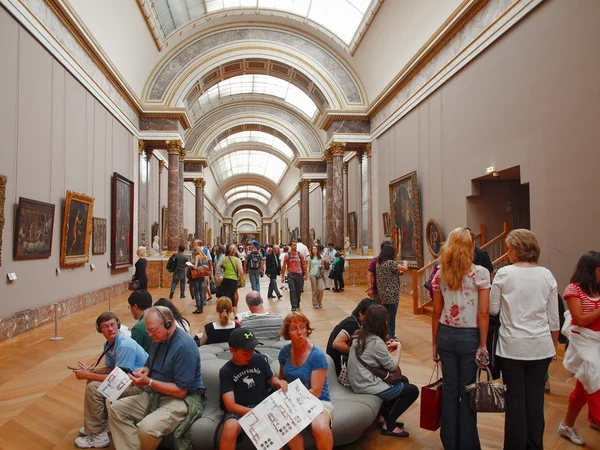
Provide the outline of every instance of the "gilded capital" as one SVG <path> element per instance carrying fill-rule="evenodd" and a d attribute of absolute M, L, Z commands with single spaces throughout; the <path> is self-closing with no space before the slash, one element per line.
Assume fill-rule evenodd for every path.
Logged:
<path fill-rule="evenodd" d="M 187 150 L 185 148 L 181 147 L 179 153 L 179 161 L 184 161 Z"/>
<path fill-rule="evenodd" d="M 193 180 L 196 187 L 197 188 L 199 188 L 204 189 L 206 182 L 204 178 L 197 178 Z"/>
<path fill-rule="evenodd" d="M 147 147 L 145 150 L 145 156 L 147 161 L 150 161 L 152 158 L 153 153 L 154 149 Z"/>
<path fill-rule="evenodd" d="M 346 175 L 348 172 L 348 162 L 344 162 L 343 165 L 343 171 Z"/>
<path fill-rule="evenodd" d="M 178 141 L 170 141 L 168 140 L 164 142 L 166 142 L 168 154 L 175 154 L 179 155 L 181 147 L 181 141 L 177 140 Z"/>
<path fill-rule="evenodd" d="M 307 189 L 308 189 L 310 182 L 309 180 L 303 179 L 301 179 L 298 185 L 300 189 L 306 188 Z"/>
<path fill-rule="evenodd" d="M 367 158 L 370 158 L 371 156 L 371 151 L 372 151 L 371 147 L 371 143 L 366 143 L 365 145 L 364 152 Z"/>
<path fill-rule="evenodd" d="M 162 172 L 166 165 L 166 162 L 163 160 L 159 160 L 159 174 L 162 173 Z"/>
<path fill-rule="evenodd" d="M 334 157 L 335 156 L 343 156 L 345 149 L 346 146 L 346 142 L 334 142 L 330 145 L 330 149 Z"/>
<path fill-rule="evenodd" d="M 333 154 L 330 148 L 329 148 L 325 151 L 325 155 L 326 161 L 327 163 L 331 163 L 333 160 Z"/>
<path fill-rule="evenodd" d="M 356 151 L 356 155 L 358 163 L 359 164 L 361 164 L 363 160 L 363 152 L 361 151 Z"/>
<path fill-rule="evenodd" d="M 143 139 L 140 139 L 138 142 L 138 154 L 140 155 L 144 154 L 143 153 L 146 149 L 146 144 Z"/>

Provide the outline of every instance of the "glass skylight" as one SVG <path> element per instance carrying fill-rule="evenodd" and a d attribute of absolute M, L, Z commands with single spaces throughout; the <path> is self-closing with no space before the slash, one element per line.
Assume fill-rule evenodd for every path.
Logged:
<path fill-rule="evenodd" d="M 256 210 L 249 208 L 243 208 L 236 211 L 235 215 L 237 215 L 244 212 L 250 212 L 256 214 L 258 214 Z"/>
<path fill-rule="evenodd" d="M 247 192 L 243 192 L 241 193 L 235 194 L 230 197 L 226 200 L 228 204 L 230 204 L 240 199 L 251 199 L 260 201 L 261 203 L 268 204 L 269 200 L 265 197 L 257 193 Z"/>
<path fill-rule="evenodd" d="M 228 136 L 222 140 L 215 146 L 214 150 L 217 151 L 221 150 L 234 143 L 245 142 L 258 142 L 272 147 L 290 159 L 294 158 L 294 154 L 290 147 L 280 139 L 270 134 L 260 131 L 242 131 Z"/>
<path fill-rule="evenodd" d="M 282 99 L 286 102 L 297 108 L 312 119 L 317 111 L 317 106 L 307 94 L 294 85 L 286 81 L 273 76 L 257 74 L 250 74 L 237 76 L 222 81 L 210 88 L 199 97 L 196 109 L 201 109 L 225 97 L 240 94 L 262 94 L 274 96 Z"/>
<path fill-rule="evenodd" d="M 335 35 L 346 44 L 350 44 L 372 0 L 151 0 L 165 36 L 192 20 L 225 10 L 238 9 L 253 9 L 260 13 L 262 9 L 267 13 L 272 10 L 290 13 L 303 19 L 307 19 L 320 25 Z"/>
<path fill-rule="evenodd" d="M 263 176 L 278 184 L 288 167 L 287 163 L 278 157 L 269 153 L 263 151 L 249 150 L 240 150 L 223 156 L 215 161 L 211 166 L 215 172 L 218 182 L 221 183 L 226 179 L 235 175 L 242 174 L 251 174 Z"/>
<path fill-rule="evenodd" d="M 238 186 L 227 191 L 224 195 L 226 199 L 234 194 L 242 192 L 250 192 L 257 193 L 263 196 L 268 199 L 271 199 L 271 194 L 266 190 L 257 186 L 245 185 L 247 186 Z"/>

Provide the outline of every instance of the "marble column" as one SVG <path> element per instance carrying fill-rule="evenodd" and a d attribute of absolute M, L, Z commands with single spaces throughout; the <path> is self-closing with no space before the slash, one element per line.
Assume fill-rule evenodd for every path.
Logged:
<path fill-rule="evenodd" d="M 180 242 L 186 245 L 187 239 L 184 230 L 184 160 L 186 152 L 185 148 L 180 148 L 179 159 L 178 163 L 179 173 L 179 212 L 179 228 Z"/>
<path fill-rule="evenodd" d="M 326 244 L 329 242 L 334 242 L 333 235 L 333 213 L 332 208 L 333 194 L 332 196 L 333 188 L 333 157 L 332 153 L 331 148 L 326 150 L 325 154 L 327 166 L 327 170 L 326 213 L 326 229 L 325 233 L 326 239 Z"/>
<path fill-rule="evenodd" d="M 374 247 L 373 240 L 373 209 L 371 205 L 373 205 L 372 196 L 372 184 L 373 172 L 371 156 L 371 143 L 365 143 L 365 152 L 367 167 L 367 174 L 368 180 L 367 184 L 368 190 L 368 203 L 369 207 L 368 214 L 368 240 L 367 244 L 369 254 L 373 254 Z"/>
<path fill-rule="evenodd" d="M 309 216 L 310 212 L 309 199 L 309 186 L 310 182 L 307 180 L 302 180 L 299 182 L 300 200 L 300 235 L 305 245 L 309 246 L 311 245 L 309 237 L 311 236 L 309 232 L 310 228 Z"/>
<path fill-rule="evenodd" d="M 322 202 L 321 209 L 321 228 L 320 232 L 319 237 L 323 246 L 327 246 L 326 232 L 327 226 L 327 211 L 326 204 L 327 206 L 327 202 Z M 327 193 L 325 187 L 325 181 L 321 180 L 319 183 L 321 192 L 322 194 L 322 198 L 327 198 Z"/>
<path fill-rule="evenodd" d="M 179 211 L 179 188 L 180 184 L 179 163 L 179 158 L 181 145 L 180 141 L 166 141 L 169 161 L 168 176 L 168 252 L 177 251 L 180 242 Z"/>
<path fill-rule="evenodd" d="M 347 219 L 347 214 L 349 211 L 349 207 L 348 202 L 349 204 L 348 193 L 348 169 L 349 165 L 348 162 L 343 162 L 343 187 L 342 189 L 343 193 L 342 198 L 343 196 L 343 210 L 342 214 L 343 228 L 343 233 L 344 239 L 346 236 L 350 237 L 349 234 Z"/>
<path fill-rule="evenodd" d="M 363 242 L 363 200 L 364 202 L 363 193 L 363 179 L 362 175 L 363 163 L 363 154 L 361 150 L 356 152 L 358 172 L 358 177 L 357 184 L 358 188 L 359 206 L 357 212 L 357 235 L 356 250 L 356 254 L 362 255 L 362 246 L 367 244 Z"/>
<path fill-rule="evenodd" d="M 195 201 L 195 233 L 194 235 L 196 239 L 204 240 L 204 232 L 205 234 L 204 225 L 204 188 L 206 183 L 203 178 L 198 178 L 194 180 L 196 190 L 195 191 L 196 196 Z"/>
<path fill-rule="evenodd" d="M 158 164 L 158 207 L 157 212 L 158 210 L 159 234 L 160 250 L 162 251 L 167 246 L 167 242 L 163 242 L 163 228 L 168 225 L 161 223 L 162 219 L 162 200 L 161 196 L 162 188 L 162 183 L 161 181 L 162 177 L 162 173 L 166 165 L 165 161 L 159 159 Z"/>
<path fill-rule="evenodd" d="M 138 198 L 138 246 L 148 246 L 148 228 L 147 224 L 148 212 L 147 194 L 148 186 L 148 162 L 145 157 L 145 153 L 147 150 L 147 145 L 142 138 L 138 142 L 138 180 L 137 184 Z"/>
<path fill-rule="evenodd" d="M 344 195 L 343 178 L 343 159 L 346 142 L 335 142 L 331 144 L 332 158 L 332 190 L 331 194 L 332 200 L 332 234 L 334 246 L 339 246 L 344 248 L 344 206 L 343 199 Z"/>

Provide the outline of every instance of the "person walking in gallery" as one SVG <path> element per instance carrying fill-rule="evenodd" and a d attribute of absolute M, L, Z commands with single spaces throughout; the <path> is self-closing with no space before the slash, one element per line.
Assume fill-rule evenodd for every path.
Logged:
<path fill-rule="evenodd" d="M 313 308 L 318 309 L 322 308 L 322 303 L 324 287 L 324 259 L 321 255 L 321 253 L 316 245 L 311 248 L 311 252 L 308 261 L 308 265 L 311 284 L 312 300 Z"/>
<path fill-rule="evenodd" d="M 279 246 L 283 249 L 279 256 L 280 264 L 281 268 L 289 250 L 289 246 Z M 289 286 L 286 286 L 287 282 L 287 273 L 282 271 L 281 274 L 281 283 L 280 290 L 290 289 L 289 288 Z"/>
<path fill-rule="evenodd" d="M 184 331 L 189 334 L 191 327 L 190 322 L 186 319 L 183 316 L 179 309 L 170 301 L 164 298 L 161 298 L 155 302 L 153 306 L 161 306 L 166 307 L 170 309 L 174 317 L 176 326 L 180 327 Z"/>
<path fill-rule="evenodd" d="M 419 393 L 418 388 L 405 377 L 391 386 L 382 379 L 374 375 L 365 365 L 382 368 L 389 372 L 395 372 L 398 368 L 400 356 L 399 342 L 391 340 L 386 341 L 388 333 L 387 325 L 388 319 L 387 310 L 381 305 L 376 304 L 371 306 L 366 310 L 362 326 L 357 332 L 357 338 L 353 340 L 348 358 L 348 380 L 353 391 L 357 393 L 378 395 L 383 401 L 379 414 L 378 421 L 381 427 L 381 434 L 400 438 L 409 436 L 408 432 L 404 430 L 404 423 L 396 420 L 417 400 Z"/>
<path fill-rule="evenodd" d="M 190 336 L 174 324 L 174 316 L 168 308 L 159 306 L 149 308 L 145 315 L 146 327 L 153 341 L 145 366 L 129 374 L 133 385 L 143 387 L 143 393 L 116 400 L 109 408 L 109 424 L 115 449 L 142 450 L 158 448 L 164 436 L 172 434 L 178 446 L 184 439 L 192 423 L 201 416 L 206 398 L 206 390 L 202 382 L 201 363 L 197 345 Z"/>
<path fill-rule="evenodd" d="M 376 284 L 380 302 L 388 311 L 389 315 L 388 327 L 389 327 L 389 339 L 396 339 L 396 317 L 400 295 L 400 280 L 399 276 L 409 269 L 407 263 L 401 264 L 394 260 L 394 247 L 390 245 L 384 245 L 378 257 L 376 267 Z"/>
<path fill-rule="evenodd" d="M 216 321 L 205 324 L 204 328 L 204 332 L 198 344 L 200 346 L 208 344 L 221 343 L 227 342 L 230 334 L 235 328 L 239 328 L 240 324 L 233 320 L 233 309 L 231 300 L 227 297 L 221 297 L 216 304 L 216 311 L 218 314 L 218 321 Z"/>
<path fill-rule="evenodd" d="M 194 297 L 196 309 L 192 314 L 202 314 L 205 301 L 205 291 L 204 286 L 208 277 L 202 276 L 191 280 L 193 287 Z M 193 266 L 197 268 L 202 266 L 206 267 L 210 271 L 212 271 L 212 262 L 202 250 L 202 246 L 196 246 L 193 251 L 194 259 Z"/>
<path fill-rule="evenodd" d="M 152 341 L 147 332 L 144 319 L 144 312 L 152 306 L 152 296 L 147 290 L 138 290 L 131 293 L 128 299 L 129 308 L 132 316 L 137 321 L 133 327 L 131 327 L 131 338 L 135 341 L 147 352 L 149 352 Z"/>
<path fill-rule="evenodd" d="M 232 244 L 229 248 L 227 256 L 223 257 L 218 264 L 224 269 L 224 278 L 221 287 L 223 296 L 232 299 L 234 310 L 237 308 L 238 300 L 238 287 L 241 282 L 244 275 L 243 265 L 240 259 L 234 255 L 238 254 L 236 246 Z"/>
<path fill-rule="evenodd" d="M 324 280 L 325 286 L 324 290 L 330 290 L 330 281 L 329 275 L 331 270 L 331 266 L 335 258 L 336 251 L 335 251 L 333 242 L 329 242 L 326 247 L 322 253 L 327 263 L 325 267 Z"/>
<path fill-rule="evenodd" d="M 303 256 L 305 261 L 307 261 L 310 255 L 310 253 L 308 247 L 303 243 L 302 238 L 303 237 L 298 236 L 297 240 L 296 238 L 297 244 L 297 249 L 299 254 Z M 301 284 L 302 288 L 301 289 L 301 293 L 305 292 L 304 291 L 304 281 L 309 278 L 305 277 L 306 274 L 307 276 L 307 271 L 303 271 L 302 275 L 303 275 L 302 283 Z"/>
<path fill-rule="evenodd" d="M 186 262 L 188 262 L 188 258 L 184 253 L 185 249 L 185 245 L 179 245 L 177 254 L 175 254 L 175 261 L 176 265 L 175 270 L 173 274 L 172 282 L 170 290 L 169 299 L 172 299 L 176 288 L 178 283 L 180 284 L 180 298 L 185 298 L 186 269 Z"/>
<path fill-rule="evenodd" d="M 287 274 L 290 296 L 291 310 L 294 311 L 300 307 L 301 294 L 303 283 L 308 277 L 308 273 L 306 265 L 306 259 L 297 251 L 297 242 L 293 241 L 290 247 L 290 251 L 286 255 L 282 267 L 281 275 L 283 277 L 287 270 Z"/>
<path fill-rule="evenodd" d="M 75 439 L 75 446 L 79 448 L 101 448 L 110 446 L 108 430 L 106 399 L 98 390 L 101 384 L 116 367 L 125 368 L 134 371 L 142 367 L 146 361 L 148 355 L 140 345 L 132 339 L 120 333 L 120 319 L 112 312 L 103 312 L 96 320 L 96 329 L 106 340 L 103 347 L 103 352 L 94 365 L 89 367 L 79 360 L 78 367 L 72 371 L 78 380 L 87 380 L 84 402 L 84 425 L 79 431 L 80 437 Z M 120 396 L 125 397 L 141 393 L 141 387 L 129 386 Z M 105 367 L 97 367 L 103 357 L 105 361 Z"/>
<path fill-rule="evenodd" d="M 259 250 L 257 241 L 253 241 L 250 247 L 250 251 L 247 255 L 246 260 L 246 265 L 247 271 L 251 285 L 251 289 L 254 291 L 260 292 L 260 278 L 264 273 L 264 260 L 262 254 Z"/>
<path fill-rule="evenodd" d="M 136 252 L 138 259 L 135 264 L 135 272 L 133 276 L 133 280 L 137 280 L 139 283 L 139 289 L 147 290 L 147 284 L 148 280 L 147 275 L 147 259 L 145 258 L 146 252 L 146 248 L 143 246 L 139 246 Z"/>
<path fill-rule="evenodd" d="M 213 265 L 213 272 L 215 272 L 217 266 L 226 255 L 227 251 L 225 245 L 221 245 L 217 246 L 217 250 L 214 254 Z M 220 286 L 215 286 L 216 290 L 215 295 L 217 299 L 223 296 L 223 290 L 222 285 L 218 285 Z"/>
<path fill-rule="evenodd" d="M 473 450 L 481 448 L 477 427 L 477 415 L 470 408 L 465 386 L 475 382 L 478 362 L 485 363 L 490 360 L 487 350 L 487 338 L 489 315 L 490 276 L 486 268 L 472 264 L 474 243 L 469 228 L 458 228 L 451 231 L 440 251 L 440 267 L 432 281 L 433 296 L 432 345 L 433 361 L 442 363 L 443 379 L 441 425 L 440 437 L 445 450 Z"/>
<path fill-rule="evenodd" d="M 563 296 L 567 303 L 572 324 L 563 330 L 563 334 L 567 334 L 569 338 L 569 345 L 565 352 L 563 363 L 568 372 L 575 374 L 577 380 L 576 385 L 569 397 L 568 409 L 564 421 L 559 425 L 558 433 L 578 445 L 586 445 L 574 426 L 577 417 L 587 402 L 588 408 L 588 421 L 591 427 L 600 431 L 600 353 L 598 349 L 600 345 L 600 252 L 590 251 L 581 256 Z"/>
<path fill-rule="evenodd" d="M 220 394 L 221 403 L 225 413 L 223 420 L 223 430 L 219 442 L 219 450 L 235 449 L 239 435 L 243 432 L 238 422 L 241 417 L 249 412 L 257 405 L 270 395 L 269 389 L 287 391 L 287 382 L 274 376 L 266 356 L 254 352 L 255 347 L 260 343 L 251 330 L 244 328 L 238 328 L 231 333 L 228 340 L 229 348 L 232 358 L 219 370 Z"/>
<path fill-rule="evenodd" d="M 376 302 L 372 299 L 366 298 L 360 301 L 350 316 L 344 319 L 337 324 L 330 335 L 327 345 L 326 352 L 334 362 L 336 373 L 339 377 L 342 365 L 342 359 L 347 360 L 354 334 L 362 325 L 366 309 Z"/>
<path fill-rule="evenodd" d="M 328 278 L 334 281 L 334 285 L 333 292 L 344 292 L 344 283 L 343 274 L 345 270 L 345 260 L 342 253 L 338 246 L 338 250 L 336 250 L 335 258 L 331 266 L 331 270 Z"/>
<path fill-rule="evenodd" d="M 374 257 L 370 262 L 368 266 L 367 273 L 367 280 L 369 288 L 366 292 L 369 296 L 374 299 L 376 303 L 380 303 L 379 295 L 377 291 L 376 278 L 376 269 L 378 258 Z M 380 247 L 380 251 L 383 249 L 384 245 L 388 245 L 393 246 L 392 242 L 388 240 L 383 242 Z"/>
<path fill-rule="evenodd" d="M 323 350 L 310 342 L 309 338 L 314 330 L 310 325 L 309 319 L 300 312 L 292 312 L 285 317 L 281 332 L 282 337 L 290 342 L 281 348 L 278 359 L 280 364 L 279 378 L 290 383 L 297 379 L 301 381 L 311 394 L 321 400 L 324 410 L 311 422 L 311 430 L 315 440 L 317 450 L 331 450 L 333 446 L 333 437 L 331 429 L 334 408 L 331 399 L 326 375 L 328 366 L 327 358 Z M 304 444 L 302 432 L 288 442 L 289 450 L 297 450 L 304 449 Z"/>
<path fill-rule="evenodd" d="M 265 268 L 265 272 L 269 280 L 269 285 L 267 294 L 267 298 L 271 299 L 275 298 L 274 293 L 278 299 L 283 298 L 277 286 L 277 278 L 281 272 L 280 249 L 279 245 L 274 245 L 271 251 L 267 252 Z"/>
<path fill-rule="evenodd" d="M 544 392 L 545 378 L 550 362 L 556 359 L 556 347 L 558 343 L 559 321 L 556 280 L 549 270 L 537 265 L 540 253 L 540 249 L 535 233 L 524 229 L 515 229 L 508 234 L 505 242 L 509 259 L 512 264 L 498 270 L 493 282 L 490 297 L 490 315 L 500 314 L 500 324 L 498 342 L 496 351 L 506 389 L 506 406 L 504 436 L 504 449 L 543 449 L 544 417 Z"/>
<path fill-rule="evenodd" d="M 274 313 L 265 309 L 263 299 L 260 293 L 256 291 L 251 291 L 247 293 L 245 298 L 250 314 L 246 314 L 241 320 L 241 326 L 248 329 L 253 332 L 257 339 L 262 340 L 279 340 L 281 327 L 283 322 L 283 318 L 280 314 Z"/>

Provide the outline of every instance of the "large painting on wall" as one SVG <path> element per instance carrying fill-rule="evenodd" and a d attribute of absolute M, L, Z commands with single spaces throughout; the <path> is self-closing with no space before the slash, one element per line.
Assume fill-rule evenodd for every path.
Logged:
<path fill-rule="evenodd" d="M 7 179 L 5 175 L 0 175 L 0 265 L 1 267 L 2 245 L 2 236 L 5 220 L 4 212 L 5 198 L 6 185 Z"/>
<path fill-rule="evenodd" d="M 165 205 L 162 208 L 162 228 L 161 243 L 162 247 L 160 247 L 164 250 L 168 250 L 168 209 Z"/>
<path fill-rule="evenodd" d="M 134 199 L 134 183 L 116 172 L 114 172 L 112 182 L 112 211 L 111 244 L 111 262 L 113 270 L 128 267 L 133 265 L 133 221 Z"/>
<path fill-rule="evenodd" d="M 410 268 L 419 268 L 423 266 L 421 225 L 419 196 L 416 170 L 390 182 L 389 186 L 390 192 L 390 205 L 392 228 L 392 238 L 396 251 L 396 259 L 402 259 L 407 261 Z"/>
<path fill-rule="evenodd" d="M 357 221 L 356 212 L 350 212 L 347 216 L 347 224 L 348 236 L 350 240 L 350 244 L 352 248 L 357 248 Z"/>
<path fill-rule="evenodd" d="M 429 249 L 432 255 L 437 258 L 439 256 L 442 242 L 444 241 L 444 236 L 442 228 L 440 224 L 436 220 L 432 218 L 428 222 L 426 226 L 426 241 Z"/>
<path fill-rule="evenodd" d="M 107 219 L 103 218 L 99 218 L 93 217 L 93 229 L 92 236 L 93 234 L 92 245 L 92 254 L 103 254 L 106 252 L 107 226 Z"/>
<path fill-rule="evenodd" d="M 89 261 L 89 252 L 92 228 L 92 221 L 94 198 L 67 190 L 66 194 L 61 245 L 60 266 L 74 266 L 81 265 Z"/>
<path fill-rule="evenodd" d="M 17 209 L 13 253 L 13 259 L 18 260 L 41 259 L 51 257 L 55 205 L 21 197 L 20 197 Z"/>

